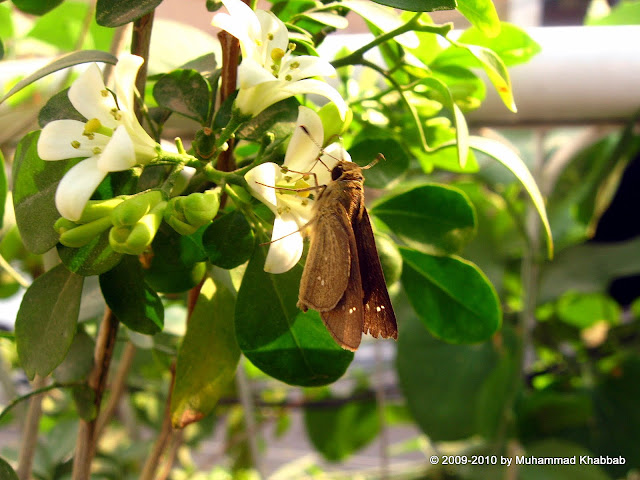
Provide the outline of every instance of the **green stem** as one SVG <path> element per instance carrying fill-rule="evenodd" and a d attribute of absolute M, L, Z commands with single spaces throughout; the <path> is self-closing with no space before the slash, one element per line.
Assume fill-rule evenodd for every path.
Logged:
<path fill-rule="evenodd" d="M 0 413 L 0 421 L 15 407 L 22 402 L 36 395 L 55 389 L 64 388 L 68 388 L 82 385 L 82 382 L 72 382 L 68 383 L 54 383 L 34 390 L 26 394 L 16 398 L 5 407 Z"/>
<path fill-rule="evenodd" d="M 22 276 L 19 272 L 15 270 L 5 258 L 0 254 L 0 267 L 4 270 L 21 286 L 28 289 L 30 282 Z"/>
<path fill-rule="evenodd" d="M 422 13 L 418 12 L 408 22 L 393 30 L 377 37 L 369 43 L 358 49 L 346 56 L 336 60 L 330 63 L 336 68 L 357 64 L 361 63 L 366 53 L 370 50 L 392 39 L 397 36 L 410 31 L 415 31 L 433 33 L 446 37 L 447 33 L 452 29 L 452 24 L 448 23 L 443 25 L 419 25 L 418 21 Z"/>
<path fill-rule="evenodd" d="M 419 134 L 421 144 L 423 149 L 427 152 L 431 152 L 434 150 L 429 147 L 420 118 L 417 111 L 410 101 L 406 97 L 403 87 L 386 71 L 379 66 L 366 60 L 362 59 L 360 62 L 361 65 L 371 68 L 381 74 L 398 92 L 410 113 L 413 119 Z"/>

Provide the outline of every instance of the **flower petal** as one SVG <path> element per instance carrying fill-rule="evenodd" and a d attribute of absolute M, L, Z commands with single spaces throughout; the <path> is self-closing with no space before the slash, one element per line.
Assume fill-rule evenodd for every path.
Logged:
<path fill-rule="evenodd" d="M 239 0 L 222 0 L 230 14 L 221 13 L 214 16 L 211 25 L 221 28 L 237 38 L 240 42 L 243 58 L 244 59 L 254 58 L 256 56 L 257 48 L 256 40 L 261 39 L 261 27 L 255 12 L 247 5 Z"/>
<path fill-rule="evenodd" d="M 303 238 L 298 225 L 292 215 L 286 213 L 281 216 L 276 216 L 273 227 L 272 240 L 265 263 L 264 270 L 270 273 L 283 273 L 294 267 L 300 259 L 303 251 Z"/>
<path fill-rule="evenodd" d="M 261 59 L 255 58 L 258 61 L 269 71 L 270 67 L 273 62 L 271 55 L 275 48 L 281 49 L 283 53 L 288 51 L 289 37 L 288 31 L 285 25 L 276 15 L 269 11 L 260 10 L 256 10 L 255 14 L 259 21 L 261 26 L 261 35 L 260 39 L 262 46 L 260 49 Z"/>
<path fill-rule="evenodd" d="M 304 172 L 310 172 L 320 152 L 320 148 L 324 137 L 323 125 L 317 113 L 306 107 L 300 105 L 296 126 L 286 151 L 284 163 L 287 167 L 295 171 Z M 301 126 L 305 126 L 304 130 Z"/>
<path fill-rule="evenodd" d="M 326 60 L 318 57 L 307 55 L 300 55 L 298 56 L 288 55 L 283 64 L 279 77 L 283 79 L 288 75 L 290 76 L 292 81 L 296 81 L 306 78 L 318 76 L 332 76 L 336 75 L 336 69 Z M 292 64 L 297 64 L 297 67 L 291 68 Z"/>
<path fill-rule="evenodd" d="M 274 76 L 261 65 L 253 59 L 244 59 L 238 67 L 238 82 L 240 89 L 244 89 L 252 87 L 262 83 L 278 81 Z"/>
<path fill-rule="evenodd" d="M 73 83 L 70 88 L 68 94 L 69 99 L 76 110 L 88 120 L 96 118 L 104 125 L 110 128 L 115 128 L 118 124 L 111 111 L 116 107 L 116 103 L 111 93 L 106 90 L 101 71 L 96 64 L 91 64 Z"/>
<path fill-rule="evenodd" d="M 140 67 L 144 62 L 143 58 L 135 55 L 125 53 L 120 55 L 114 71 L 115 87 L 115 91 L 120 110 L 126 112 L 133 118 L 135 91 L 135 83 L 138 71 Z"/>
<path fill-rule="evenodd" d="M 91 197 L 94 191 L 106 176 L 106 172 L 101 171 L 98 167 L 98 156 L 93 156 L 79 163 L 70 169 L 61 180 L 56 191 L 55 200 L 56 206 L 61 215 L 70 220 L 75 221 L 79 219 L 87 202 Z"/>
<path fill-rule="evenodd" d="M 110 141 L 105 148 L 99 158 L 97 165 L 100 170 L 106 173 L 109 172 L 126 170 L 137 164 L 136 159 L 134 145 L 126 129 L 122 126 L 116 129 Z"/>
<path fill-rule="evenodd" d="M 81 157 L 89 157 L 95 154 L 94 148 L 98 147 L 102 150 L 111 138 L 104 135 L 96 133 L 92 140 L 83 135 L 85 124 L 79 121 L 73 120 L 57 120 L 49 123 L 43 128 L 37 143 L 38 156 L 44 160 L 58 160 Z M 75 149 L 72 145 L 73 140 L 79 142 L 79 147 Z"/>
<path fill-rule="evenodd" d="M 275 186 L 278 177 L 281 176 L 280 167 L 274 163 L 268 162 L 257 166 L 245 174 L 245 179 L 251 189 L 252 195 L 265 204 L 275 213 L 277 212 L 277 202 Z"/>
<path fill-rule="evenodd" d="M 286 84 L 283 88 L 289 93 L 289 96 L 300 94 L 317 94 L 325 97 L 334 103 L 338 109 L 342 120 L 344 120 L 348 108 L 344 100 L 337 90 L 326 83 L 322 81 L 313 79 L 305 79 Z"/>

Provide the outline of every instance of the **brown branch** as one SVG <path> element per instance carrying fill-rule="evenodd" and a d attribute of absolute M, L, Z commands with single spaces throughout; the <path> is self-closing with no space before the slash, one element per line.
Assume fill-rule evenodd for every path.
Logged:
<path fill-rule="evenodd" d="M 237 69 L 239 58 L 240 49 L 238 40 L 227 32 L 222 31 L 217 34 L 221 45 L 223 62 L 221 74 L 220 99 L 221 104 L 236 90 L 237 82 Z M 229 139 L 227 149 L 218 156 L 217 169 L 223 171 L 231 171 L 235 169 L 235 162 L 233 156 L 234 139 Z"/>
<path fill-rule="evenodd" d="M 91 421 L 81 420 L 76 441 L 76 450 L 74 459 L 72 480 L 88 480 L 89 478 L 92 460 L 95 454 L 98 437 L 96 433 L 97 417 L 100 411 L 100 404 L 104 391 L 115 344 L 119 322 L 111 310 L 107 307 L 98 333 L 94 353 L 94 365 L 89 377 L 88 384 L 94 395 L 95 416 Z"/>
<path fill-rule="evenodd" d="M 136 347 L 129 341 L 125 347 L 116 372 L 114 377 L 111 383 L 110 394 L 107 404 L 101 413 L 98 418 L 96 429 L 96 437 L 99 438 L 113 415 L 119 403 L 126 384 L 126 380 L 136 352 Z"/>
<path fill-rule="evenodd" d="M 174 431 L 171 438 L 171 445 L 168 453 L 167 458 L 156 480 L 167 480 L 170 474 L 178 452 L 179 448 L 182 444 L 183 440 L 184 432 L 183 430 Z"/>
<path fill-rule="evenodd" d="M 144 61 L 138 72 L 135 85 L 141 99 L 144 99 L 144 95 L 147 76 L 148 63 L 150 47 L 150 43 L 154 14 L 155 10 L 136 20 L 133 25 L 131 51 L 132 54 L 142 57 Z M 135 104 L 135 114 L 140 122 L 142 118 L 140 104 Z"/>
<path fill-rule="evenodd" d="M 29 405 L 22 434 L 22 442 L 19 457 L 17 472 L 19 480 L 29 480 L 31 476 L 33 461 L 37 444 L 40 418 L 42 413 L 42 400 L 45 394 L 39 394 L 34 396 L 30 400 Z M 32 389 L 37 390 L 45 386 L 46 382 L 45 378 L 36 375 L 33 381 Z"/>
<path fill-rule="evenodd" d="M 175 379 L 175 363 L 171 370 L 171 382 L 169 387 L 161 429 L 155 442 L 151 452 L 146 461 L 140 476 L 140 480 L 153 480 L 161 457 L 173 433 L 173 429 L 171 421 L 171 405 L 172 391 Z"/>

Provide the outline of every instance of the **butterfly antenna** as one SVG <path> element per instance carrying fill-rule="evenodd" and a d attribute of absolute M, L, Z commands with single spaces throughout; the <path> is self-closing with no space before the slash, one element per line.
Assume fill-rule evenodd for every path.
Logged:
<path fill-rule="evenodd" d="M 364 170 L 366 170 L 373 167 L 374 166 L 381 160 L 386 161 L 386 159 L 382 153 L 379 153 L 377 157 L 367 165 L 363 167 L 360 167 Z"/>

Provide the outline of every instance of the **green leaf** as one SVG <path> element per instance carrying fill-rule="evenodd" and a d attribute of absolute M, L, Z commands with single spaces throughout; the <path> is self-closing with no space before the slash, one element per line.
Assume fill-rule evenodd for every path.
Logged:
<path fill-rule="evenodd" d="M 36 81 L 50 74 L 63 69 L 80 64 L 94 62 L 100 62 L 113 64 L 117 64 L 117 57 L 109 53 L 97 50 L 83 50 L 81 51 L 73 52 L 59 57 L 55 60 L 30 75 L 19 82 L 4 95 L 0 100 L 0 104 L 19 91 Z"/>
<path fill-rule="evenodd" d="M 153 254 L 151 261 L 145 271 L 145 280 L 155 291 L 167 293 L 177 293 L 191 289 L 201 281 L 206 271 L 205 253 L 200 245 L 190 236 L 178 235 L 175 231 L 161 228 L 156 235 L 152 243 Z"/>
<path fill-rule="evenodd" d="M 98 24 L 107 27 L 117 27 L 133 21 L 154 10 L 163 0 L 141 0 L 134 2 L 127 0 L 98 0 L 96 6 L 96 20 Z"/>
<path fill-rule="evenodd" d="M 536 184 L 534 179 L 524 163 L 517 153 L 502 143 L 487 138 L 476 136 L 470 136 L 470 143 L 471 148 L 478 150 L 496 159 L 506 167 L 516 176 L 530 196 L 542 222 L 546 234 L 548 258 L 553 258 L 553 240 L 550 227 L 545 208 L 544 200 Z"/>
<path fill-rule="evenodd" d="M 410 161 L 409 156 L 402 145 L 381 128 L 368 125 L 356 136 L 349 151 L 353 161 L 363 167 L 369 164 L 382 153 L 385 157 L 371 169 L 366 171 L 366 186 L 374 188 L 385 188 L 390 186 L 408 170 Z"/>
<path fill-rule="evenodd" d="M 180 114 L 192 119 L 204 125 L 208 119 L 209 106 L 211 102 L 211 88 L 208 82 L 201 74 L 194 70 L 184 69 L 180 69 L 169 73 L 162 76 L 156 83 L 153 88 L 153 95 L 159 106 Z"/>
<path fill-rule="evenodd" d="M 37 152 L 37 143 L 40 131 L 27 134 L 18 144 L 15 152 L 12 177 L 14 186 L 13 195 L 13 203 L 16 217 L 16 221 L 22 239 L 26 248 L 33 253 L 44 253 L 53 247 L 58 241 L 58 236 L 53 227 L 54 223 L 60 216 L 55 206 L 54 198 L 58 183 L 73 163 L 64 161 L 46 162 L 39 158 Z"/>
<path fill-rule="evenodd" d="M 342 405 L 331 405 L 319 407 L 307 407 L 304 412 L 304 419 L 307 435 L 316 449 L 328 460 L 334 462 L 342 461 L 368 444 L 377 436 L 380 430 L 379 414 L 376 402 L 371 400 L 349 402 Z M 330 401 L 332 397 L 325 397 L 324 400 Z"/>
<path fill-rule="evenodd" d="M 464 49 L 474 57 L 479 62 L 507 108 L 515 113 L 517 110 L 513 96 L 510 76 L 502 59 L 494 52 L 487 48 L 455 41 L 447 37 L 454 47 L 449 48 L 440 53 L 433 62 L 433 67 L 438 67 L 446 65 L 470 66 L 460 63 L 460 53 L 456 51 L 456 47 Z"/>
<path fill-rule="evenodd" d="M 561 248 L 570 244 L 581 243 L 594 235 L 599 221 L 611 203 L 627 166 L 636 156 L 640 148 L 640 137 L 632 133 L 636 121 L 631 121 L 623 131 L 606 137 L 593 144 L 576 154 L 558 177 L 548 199 L 548 211 L 555 244 Z"/>
<path fill-rule="evenodd" d="M 353 353 L 340 348 L 325 328 L 318 313 L 314 311 L 302 312 L 297 308 L 297 294 L 302 273 L 300 265 L 283 274 L 267 274 L 263 269 L 266 256 L 266 247 L 257 245 L 245 272 L 236 303 L 235 322 L 238 344 L 247 358 L 265 373 L 286 383 L 307 386 L 317 386 L 332 383 L 343 374 L 353 358 Z"/>
<path fill-rule="evenodd" d="M 567 292 L 559 298 L 556 308 L 558 316 L 562 321 L 578 328 L 587 328 L 599 322 L 603 321 L 614 325 L 620 322 L 621 311 L 620 307 L 616 301 L 608 295 L 601 293 L 594 293 L 588 294 L 573 292 Z"/>
<path fill-rule="evenodd" d="M 2 229 L 4 219 L 5 207 L 8 189 L 8 184 L 4 156 L 0 150 L 0 229 Z"/>
<path fill-rule="evenodd" d="M 528 62 L 530 60 L 542 50 L 540 46 L 526 31 L 515 25 L 509 23 L 503 22 L 500 29 L 500 33 L 496 36 L 491 37 L 478 28 L 472 27 L 464 31 L 458 40 L 463 43 L 476 45 L 490 49 L 500 57 L 506 66 L 512 66 Z"/>
<path fill-rule="evenodd" d="M 472 236 L 475 230 L 476 219 L 473 207 L 465 194 L 457 189 L 442 185 L 430 184 L 419 186 L 398 195 L 383 198 L 372 207 L 371 213 L 384 222 L 398 238 L 411 245 L 424 248 L 433 247 L 448 252 L 458 252 Z"/>
<path fill-rule="evenodd" d="M 498 351 L 493 341 L 475 345 L 453 345 L 437 340 L 426 331 L 423 324 L 414 316 L 408 315 L 399 323 L 398 348 L 396 364 L 399 381 L 410 411 L 418 425 L 433 442 L 465 439 L 481 432 L 481 422 L 485 412 L 483 408 L 486 404 L 479 394 L 485 387 L 501 356 L 508 353 Z M 494 397 L 494 401 L 499 402 L 499 397 Z"/>
<path fill-rule="evenodd" d="M 453 121 L 456 131 L 456 143 L 458 155 L 458 162 L 461 168 L 465 168 L 469 151 L 469 138 L 468 129 L 465 118 L 460 108 L 456 105 L 450 92 L 446 84 L 434 77 L 426 77 L 419 82 L 433 89 L 440 95 L 435 99 L 441 102 L 444 106 L 452 112 Z"/>
<path fill-rule="evenodd" d="M 234 328 L 234 306 L 235 300 L 232 293 L 225 287 L 209 278 L 203 284 L 194 309 L 189 319 L 185 336 L 177 356 L 175 382 L 171 399 L 171 416 L 174 427 L 181 428 L 206 416 L 213 410 L 223 392 L 227 389 L 234 376 L 240 356 L 240 350 L 237 344 Z"/>
<path fill-rule="evenodd" d="M 275 138 L 272 145 L 279 143 L 290 136 L 295 126 L 298 113 L 299 101 L 293 97 L 279 102 L 269 107 L 253 118 L 242 127 L 237 136 L 243 139 L 261 142 L 267 133 L 272 133 Z"/>
<path fill-rule="evenodd" d="M 20 10 L 26 13 L 36 15 L 42 15 L 50 11 L 62 3 L 63 0 L 13 0 L 12 3 Z"/>
<path fill-rule="evenodd" d="M 252 254 L 255 241 L 254 235 L 249 224 L 243 214 L 239 211 L 235 210 L 215 220 L 205 231 L 203 235 L 203 245 L 211 263 L 225 269 L 232 269 L 246 262 Z"/>
<path fill-rule="evenodd" d="M 450 65 L 445 66 L 441 66 L 431 72 L 434 77 L 438 79 L 446 85 L 456 105 L 458 105 L 463 112 L 474 110 L 480 107 L 481 103 L 486 98 L 486 87 L 484 81 L 468 68 L 460 66 Z"/>
<path fill-rule="evenodd" d="M 76 382 L 87 379 L 94 362 L 94 341 L 85 331 L 81 326 L 74 337 L 70 347 L 64 360 L 53 372 L 53 376 L 57 382 L 64 383 Z"/>
<path fill-rule="evenodd" d="M 0 478 L 7 480 L 19 480 L 17 474 L 9 464 L 4 459 L 0 457 Z"/>
<path fill-rule="evenodd" d="M 68 97 L 69 87 L 59 92 L 50 98 L 38 114 L 38 122 L 41 128 L 52 121 L 63 119 L 68 119 L 80 121 L 84 123 L 88 120 L 80 114 L 71 103 Z"/>
<path fill-rule="evenodd" d="M 126 255 L 117 267 L 99 276 L 100 285 L 105 301 L 118 319 L 132 330 L 142 333 L 152 335 L 162 330 L 164 321 L 164 309 L 161 301 L 157 294 L 144 282 L 144 273 L 140 264 L 136 257 Z"/>
<path fill-rule="evenodd" d="M 502 314 L 498 297 L 493 287 L 484 274 L 473 263 L 454 257 L 444 257 L 430 255 L 406 248 L 400 248 L 404 263 L 402 277 L 402 283 L 413 308 L 430 331 L 440 339 L 453 343 L 471 343 L 486 340 L 498 330 L 501 324 Z"/>
<path fill-rule="evenodd" d="M 67 1 L 50 13 L 36 20 L 32 28 L 27 34 L 27 38 L 33 38 L 54 46 L 60 51 L 87 50 L 108 50 L 114 31 L 98 25 L 92 17 L 88 32 L 84 32 L 87 14 L 89 14 L 89 5 L 81 2 Z M 84 38 L 83 43 L 79 49 L 78 38 Z M 64 19 L 64 28 L 60 28 L 60 18 Z"/>
<path fill-rule="evenodd" d="M 79 312 L 83 278 L 69 271 L 61 264 L 35 279 L 24 295 L 16 319 L 15 330 L 18 355 L 27 376 L 31 379 L 37 374 L 46 378 L 64 359 L 74 338 Z"/>
<path fill-rule="evenodd" d="M 80 248 L 73 248 L 58 244 L 57 249 L 59 255 L 64 265 L 71 271 L 82 276 L 88 276 L 99 275 L 110 270 L 118 264 L 124 255 L 113 251 L 109 243 L 109 230 L 107 230 L 86 245 Z"/>
<path fill-rule="evenodd" d="M 426 12 L 444 10 L 451 10 L 456 8 L 457 4 L 457 0 L 372 0 L 377 3 L 391 7 L 409 11 L 422 12 Z"/>
<path fill-rule="evenodd" d="M 458 2 L 457 8 L 467 19 L 475 27 L 488 37 L 495 37 L 501 32 L 501 26 L 499 18 L 492 0 L 463 0 Z"/>
<path fill-rule="evenodd" d="M 617 458 L 622 457 L 627 462 L 623 465 L 608 465 L 602 466 L 615 478 L 623 478 L 630 469 L 640 469 L 640 439 L 637 433 L 640 428 L 640 412 L 635 401 L 640 395 L 640 384 L 637 380 L 640 376 L 640 358 L 637 352 L 633 355 L 624 355 L 612 370 L 601 376 L 593 392 L 593 399 L 595 415 L 589 425 L 599 435 L 594 435 L 594 444 L 591 448 L 595 454 Z"/>

